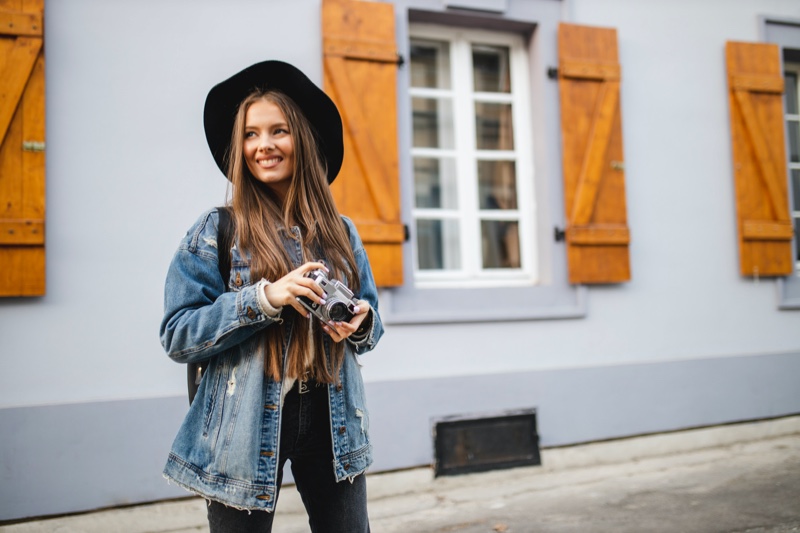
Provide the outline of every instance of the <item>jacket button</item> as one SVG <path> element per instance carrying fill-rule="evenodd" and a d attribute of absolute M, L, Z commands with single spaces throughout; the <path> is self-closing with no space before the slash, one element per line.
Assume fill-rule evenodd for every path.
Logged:
<path fill-rule="evenodd" d="M 349 470 L 351 467 L 352 466 L 348 463 L 344 465 L 344 469 L 347 470 Z"/>
<path fill-rule="evenodd" d="M 265 409 L 272 410 L 277 410 L 277 405 L 271 404 L 265 404 L 264 407 Z"/>
<path fill-rule="evenodd" d="M 247 312 L 247 317 L 252 320 L 253 319 L 255 319 L 256 315 L 255 311 L 249 306 L 248 305 Z"/>
<path fill-rule="evenodd" d="M 262 494 L 255 497 L 260 500 L 264 500 L 268 501 L 271 500 L 271 496 L 268 494 Z"/>
<path fill-rule="evenodd" d="M 239 272 L 237 272 L 236 277 L 234 282 L 237 287 L 240 287 L 242 284 L 242 280 Z"/>
<path fill-rule="evenodd" d="M 344 434 L 346 432 L 346 428 L 345 426 L 341 426 L 339 429 L 339 433 L 342 434 Z"/>
<path fill-rule="evenodd" d="M 262 456 L 270 457 L 274 456 L 274 452 L 272 451 L 261 451 L 260 454 Z"/>
<path fill-rule="evenodd" d="M 341 392 L 343 388 L 342 384 L 337 384 L 336 387 L 337 392 Z"/>

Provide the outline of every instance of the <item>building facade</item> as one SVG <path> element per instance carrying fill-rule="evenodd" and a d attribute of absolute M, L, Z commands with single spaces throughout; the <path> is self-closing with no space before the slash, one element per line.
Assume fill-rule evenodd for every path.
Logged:
<path fill-rule="evenodd" d="M 0 359 L 0 521 L 185 496 L 160 477 L 169 446 L 187 408 L 185 369 L 166 358 L 158 341 L 164 274 L 181 236 L 203 210 L 225 202 L 226 184 L 208 153 L 201 114 L 207 91 L 220 80 L 257 61 L 276 58 L 293 63 L 326 88 L 342 110 L 346 128 L 346 161 L 334 188 L 338 204 L 359 226 L 381 287 L 380 304 L 387 332 L 377 349 L 362 358 L 376 461 L 372 471 L 413 467 L 433 462 L 432 423 L 440 418 L 536 409 L 541 447 L 548 447 L 800 413 L 800 260 L 797 235 L 800 228 L 800 7 L 795 0 L 673 1 L 594 0 L 194 1 L 0 0 L 0 20 L 17 28 L 0 34 L 0 65 L 5 94 L 17 94 L 15 108 L 1 110 L 0 215 Z"/>

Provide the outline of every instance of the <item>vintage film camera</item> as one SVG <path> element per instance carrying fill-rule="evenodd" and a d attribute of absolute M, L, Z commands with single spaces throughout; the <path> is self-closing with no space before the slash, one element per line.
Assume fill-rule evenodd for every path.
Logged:
<path fill-rule="evenodd" d="M 341 282 L 337 280 L 330 280 L 322 269 L 316 269 L 305 275 L 312 279 L 323 289 L 326 302 L 323 306 L 301 295 L 297 299 L 305 308 L 324 322 L 349 322 L 355 314 L 354 309 L 357 303 L 352 292 Z"/>

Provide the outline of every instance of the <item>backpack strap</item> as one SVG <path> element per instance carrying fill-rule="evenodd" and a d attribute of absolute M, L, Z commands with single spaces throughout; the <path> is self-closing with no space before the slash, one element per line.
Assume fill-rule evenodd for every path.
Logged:
<path fill-rule="evenodd" d="M 230 208 L 223 206 L 217 208 L 219 218 L 217 239 L 218 259 L 218 267 L 220 275 L 224 285 L 224 291 L 227 292 L 231 266 L 231 256 L 230 252 L 234 236 L 234 231 Z M 189 403 L 191 404 L 196 394 L 203 376 L 207 367 L 207 361 L 197 363 L 187 363 L 187 380 Z"/>
<path fill-rule="evenodd" d="M 233 242 L 234 233 L 230 210 L 230 208 L 224 206 L 217 208 L 219 218 L 217 242 L 218 242 L 218 264 L 220 275 L 225 285 L 225 290 L 227 293 L 231 267 L 231 259 L 230 252 Z"/>

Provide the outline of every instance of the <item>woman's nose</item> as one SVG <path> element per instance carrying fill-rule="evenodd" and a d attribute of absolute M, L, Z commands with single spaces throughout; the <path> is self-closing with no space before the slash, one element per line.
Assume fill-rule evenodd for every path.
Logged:
<path fill-rule="evenodd" d="M 268 150 L 274 147 L 274 143 L 272 141 L 271 137 L 268 135 L 262 135 L 259 139 L 259 148 L 261 149 Z"/>

